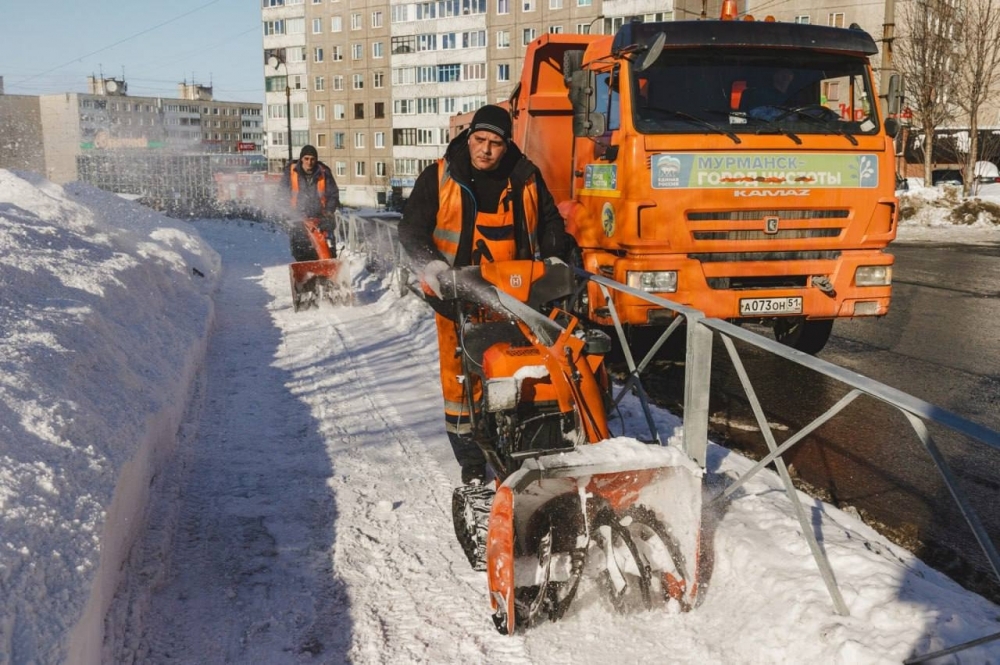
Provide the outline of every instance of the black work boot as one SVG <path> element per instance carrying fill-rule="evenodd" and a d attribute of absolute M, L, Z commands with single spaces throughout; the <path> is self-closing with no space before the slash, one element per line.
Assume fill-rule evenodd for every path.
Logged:
<path fill-rule="evenodd" d="M 486 459 L 481 449 L 469 438 L 449 432 L 448 437 L 456 459 L 461 467 L 461 475 L 462 483 L 466 485 L 479 485 L 485 481 L 486 471 Z"/>

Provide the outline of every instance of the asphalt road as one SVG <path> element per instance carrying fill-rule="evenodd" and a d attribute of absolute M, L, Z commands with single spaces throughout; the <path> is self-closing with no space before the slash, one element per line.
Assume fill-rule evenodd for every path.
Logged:
<path fill-rule="evenodd" d="M 892 245 L 896 260 L 891 312 L 880 320 L 839 321 L 821 358 L 901 390 L 984 427 L 1000 432 L 1000 245 Z M 906 419 L 893 408 L 863 396 L 785 456 L 802 485 L 824 499 L 855 509 L 871 524 L 963 584 L 1000 602 L 1000 587 L 932 461 Z M 848 390 L 836 382 L 752 348 L 737 346 L 779 444 L 834 404 Z M 978 444 L 943 427 L 931 426 L 931 433 L 994 543 L 1000 548 L 1000 451 Z M 724 346 L 717 341 L 713 354 L 713 390 L 710 404 L 713 439 L 758 457 L 767 449 Z M 683 371 L 674 361 L 658 362 L 645 383 L 656 400 L 677 411 L 681 406 Z"/>

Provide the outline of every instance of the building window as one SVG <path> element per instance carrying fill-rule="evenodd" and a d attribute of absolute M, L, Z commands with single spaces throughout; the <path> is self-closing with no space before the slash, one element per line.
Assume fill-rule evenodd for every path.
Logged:
<path fill-rule="evenodd" d="M 334 120 L 341 120 L 345 119 L 345 105 L 341 103 L 336 103 L 338 104 L 334 104 Z"/>
<path fill-rule="evenodd" d="M 374 147 L 377 149 L 381 149 L 385 147 L 385 132 L 379 131 L 374 133 Z M 376 115 L 377 118 L 381 116 Z"/>
<path fill-rule="evenodd" d="M 334 148 L 339 150 L 345 148 L 345 132 L 334 132 Z"/>
<path fill-rule="evenodd" d="M 499 64 L 497 67 L 497 82 L 508 82 L 510 79 L 510 64 Z"/>
<path fill-rule="evenodd" d="M 352 13 L 351 16 L 351 30 L 358 30 L 362 29 L 362 21 L 360 13 Z"/>
<path fill-rule="evenodd" d="M 561 34 L 563 33 L 563 29 L 561 25 L 554 25 L 549 27 L 549 31 L 548 29 L 549 34 Z"/>
<path fill-rule="evenodd" d="M 314 79 L 314 91 L 325 91 L 325 76 L 316 76 Z"/>
<path fill-rule="evenodd" d="M 335 62 L 343 61 L 343 51 L 341 46 L 337 45 L 331 47 L 331 60 Z"/>
<path fill-rule="evenodd" d="M 522 35 L 522 44 L 527 45 L 531 43 L 535 38 L 536 34 L 535 28 L 524 28 Z"/>
<path fill-rule="evenodd" d="M 355 170 L 355 175 L 358 177 L 365 177 L 365 162 L 361 161 L 358 161 L 354 163 L 356 167 Z"/>
<path fill-rule="evenodd" d="M 364 85 L 364 75 L 359 73 L 352 75 L 352 88 L 355 90 L 359 90 L 363 89 Z"/>
<path fill-rule="evenodd" d="M 386 177 L 386 163 L 378 160 L 375 164 L 375 173 L 376 177 L 382 178 Z"/>
<path fill-rule="evenodd" d="M 306 118 L 306 103 L 295 103 L 291 105 L 292 111 L 292 118 L 299 119 Z"/>
<path fill-rule="evenodd" d="M 497 0 L 497 14 L 499 15 L 510 14 L 510 0 Z"/>
<path fill-rule="evenodd" d="M 432 78 L 429 75 L 426 80 L 428 81 L 435 80 L 440 83 L 453 82 L 458 82 L 461 78 L 461 65 L 457 64 L 438 65 L 436 72 L 436 79 Z"/>
<path fill-rule="evenodd" d="M 341 15 L 331 16 L 331 32 L 337 33 L 342 31 L 342 19 Z"/>
<path fill-rule="evenodd" d="M 372 14 L 372 19 L 371 28 L 381 28 L 383 25 L 383 11 L 373 11 Z"/>
<path fill-rule="evenodd" d="M 801 24 L 810 24 L 811 20 L 809 15 L 800 15 L 795 17 L 794 22 Z"/>
<path fill-rule="evenodd" d="M 315 47 L 314 50 L 314 62 L 318 63 L 323 62 L 324 58 L 324 52 L 322 47 Z"/>
<path fill-rule="evenodd" d="M 408 14 L 408 5 L 394 5 L 391 7 L 392 17 L 391 19 L 393 23 L 400 23 L 409 21 Z"/>
<path fill-rule="evenodd" d="M 383 58 L 384 54 L 384 46 L 383 42 L 372 42 L 372 59 L 379 59 Z"/>
<path fill-rule="evenodd" d="M 315 120 L 320 121 L 325 120 L 326 116 L 326 106 L 323 104 L 317 104 L 315 107 Z"/>
<path fill-rule="evenodd" d="M 364 103 L 354 103 L 354 119 L 364 119 Z"/>
<path fill-rule="evenodd" d="M 361 149 L 365 148 L 365 134 L 362 132 L 356 132 L 355 135 L 354 148 Z"/>
<path fill-rule="evenodd" d="M 312 34 L 322 34 L 322 18 L 313 18 L 312 21 Z"/>
<path fill-rule="evenodd" d="M 522 0 L 522 12 L 531 12 L 535 11 L 535 0 Z"/>
<path fill-rule="evenodd" d="M 828 13 L 828 26 L 842 28 L 844 27 L 844 13 L 840 12 L 834 13 Z"/>
<path fill-rule="evenodd" d="M 333 78 L 333 90 L 338 91 L 342 91 L 344 88 L 344 77 L 341 75 L 335 75 Z"/>
<path fill-rule="evenodd" d="M 373 89 L 382 89 L 384 86 L 384 72 L 377 71 L 372 73 L 373 81 Z"/>
<path fill-rule="evenodd" d="M 336 176 L 341 177 L 346 177 L 346 163 L 339 161 L 335 163 Z"/>
<path fill-rule="evenodd" d="M 486 73 L 486 63 L 472 63 L 468 64 L 462 65 L 462 80 L 468 81 L 473 80 L 485 80 L 487 76 Z"/>
<path fill-rule="evenodd" d="M 363 57 L 363 43 L 354 43 L 351 48 L 352 52 L 352 60 L 361 60 Z"/>
<path fill-rule="evenodd" d="M 287 28 L 287 34 L 305 34 L 305 18 L 291 18 L 286 20 Z"/>
<path fill-rule="evenodd" d="M 562 9 L 563 5 L 563 0 L 549 0 L 549 9 L 555 10 Z"/>
<path fill-rule="evenodd" d="M 462 44 L 463 48 L 469 48 L 486 47 L 486 34 L 484 30 L 479 31 L 475 31 L 464 33 L 462 34 L 463 42 Z"/>
<path fill-rule="evenodd" d="M 407 36 L 392 36 L 390 42 L 392 54 L 406 54 L 415 52 L 416 48 L 416 38 L 412 35 Z"/>
<path fill-rule="evenodd" d="M 582 7 L 586 6 L 587 7 L 592 6 L 592 0 L 577 0 L 577 5 L 578 7 Z"/>
<path fill-rule="evenodd" d="M 327 147 L 327 133 L 316 133 L 316 147 Z"/>
<path fill-rule="evenodd" d="M 510 48 L 510 32 L 506 30 L 496 32 L 496 45 L 498 49 L 505 49 Z"/>
<path fill-rule="evenodd" d="M 285 29 L 285 24 L 284 20 L 277 20 L 273 21 L 265 21 L 263 25 L 264 27 L 264 36 L 286 34 Z"/>

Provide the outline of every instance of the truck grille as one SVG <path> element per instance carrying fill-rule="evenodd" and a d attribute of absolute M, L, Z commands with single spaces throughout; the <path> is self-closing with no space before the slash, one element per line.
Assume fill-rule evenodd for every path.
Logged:
<path fill-rule="evenodd" d="M 768 234 L 761 230 L 702 231 L 693 231 L 694 240 L 720 240 L 747 241 L 816 238 L 828 238 L 840 236 L 842 229 L 838 228 L 820 228 L 818 229 L 797 229 L 779 230 L 775 233 Z"/>
<path fill-rule="evenodd" d="M 850 209 L 834 209 L 830 210 L 822 209 L 778 210 L 739 209 L 741 210 L 707 211 L 697 211 L 689 212 L 687 216 L 688 221 L 694 222 L 703 221 L 747 221 L 762 220 L 768 217 L 777 217 L 782 220 L 846 219 L 850 217 Z"/>
<path fill-rule="evenodd" d="M 813 251 L 757 252 L 738 252 L 698 253 L 688 254 L 689 258 L 705 263 L 722 262 L 776 261 L 800 261 L 837 260 L 841 254 L 839 250 Z"/>

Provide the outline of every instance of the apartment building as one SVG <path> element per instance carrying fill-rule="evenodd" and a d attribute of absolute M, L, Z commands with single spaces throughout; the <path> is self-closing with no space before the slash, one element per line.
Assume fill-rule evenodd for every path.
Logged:
<path fill-rule="evenodd" d="M 333 169 L 345 204 L 367 206 L 382 204 L 392 188 L 407 193 L 421 170 L 442 155 L 449 140 L 449 117 L 507 98 L 519 79 L 526 46 L 544 33 L 613 34 L 626 20 L 667 21 L 718 17 L 722 0 L 432 0 L 262 0 L 264 67 L 266 97 L 265 140 L 270 171 L 276 172 L 308 142 L 316 146 L 321 160 Z M 825 0 L 737 0 L 741 11 L 762 19 L 770 15 L 781 21 L 847 26 L 855 22 L 878 39 L 882 36 L 883 3 L 861 2 L 833 6 Z"/>

